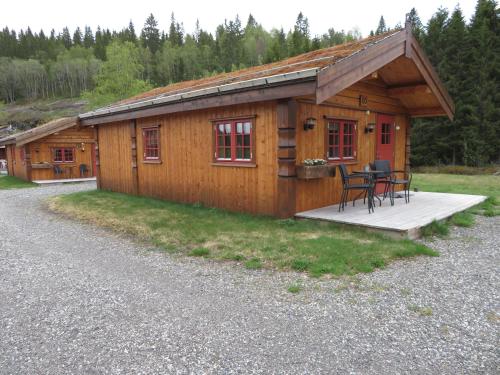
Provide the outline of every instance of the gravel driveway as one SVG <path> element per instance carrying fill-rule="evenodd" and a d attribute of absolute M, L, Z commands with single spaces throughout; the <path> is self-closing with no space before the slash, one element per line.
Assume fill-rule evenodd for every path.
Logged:
<path fill-rule="evenodd" d="M 215 373 L 318 373 L 395 374 L 408 373 L 433 374 L 499 373 L 499 267 L 500 218 L 479 218 L 473 229 L 454 229 L 449 240 L 436 240 L 430 244 L 442 254 L 437 258 L 423 257 L 397 262 L 383 270 L 361 276 L 331 280 L 310 279 L 300 274 L 245 270 L 242 266 L 174 256 L 156 251 L 129 238 L 60 217 L 46 211 L 41 203 L 46 196 L 94 188 L 92 184 L 0 191 L 0 374 L 39 374 L 82 373 L 88 374 Z M 287 286 L 298 281 L 305 288 L 298 294 L 288 293 Z"/>

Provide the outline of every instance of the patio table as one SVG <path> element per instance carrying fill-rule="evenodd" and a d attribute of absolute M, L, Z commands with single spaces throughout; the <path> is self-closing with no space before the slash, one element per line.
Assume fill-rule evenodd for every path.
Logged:
<path fill-rule="evenodd" d="M 369 176 L 370 181 L 374 183 L 373 187 L 370 192 L 370 196 L 367 198 L 372 200 L 371 201 L 373 206 L 374 201 L 374 197 L 376 197 L 377 198 L 379 202 L 379 206 L 381 206 L 381 200 L 378 196 L 378 195 L 374 194 L 376 187 L 377 182 L 375 178 L 375 175 L 385 173 L 384 171 L 378 170 L 370 170 L 366 171 L 353 171 L 353 174 L 357 174 L 362 175 Z"/>

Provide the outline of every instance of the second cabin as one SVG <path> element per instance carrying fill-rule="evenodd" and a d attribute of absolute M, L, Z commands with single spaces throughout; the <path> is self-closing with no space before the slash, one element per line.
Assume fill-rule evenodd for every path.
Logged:
<path fill-rule="evenodd" d="M 78 121 L 76 117 L 55 120 L 26 131 L 14 134 L 0 140 L 0 146 L 4 144 L 6 157 L 8 174 L 27 181 L 39 182 L 86 179 L 94 177 L 96 169 L 95 162 L 95 145 L 94 130 L 90 128 L 82 128 L 78 126 Z"/>
<path fill-rule="evenodd" d="M 346 164 L 350 170 L 361 170 L 374 159 L 388 159 L 394 169 L 409 169 L 411 118 L 427 116 L 453 116 L 454 104 L 407 25 L 405 29 L 293 57 L 283 61 L 198 80 L 178 83 L 154 90 L 105 108 L 81 115 L 80 122 L 83 128 L 95 128 L 98 140 L 97 170 L 98 188 L 187 203 L 200 202 L 207 206 L 248 213 L 290 217 L 298 212 L 339 203 L 342 191 L 341 178 L 334 168 L 340 163 Z M 313 158 L 326 159 L 332 173 L 314 176 L 303 173 L 302 161 Z"/>

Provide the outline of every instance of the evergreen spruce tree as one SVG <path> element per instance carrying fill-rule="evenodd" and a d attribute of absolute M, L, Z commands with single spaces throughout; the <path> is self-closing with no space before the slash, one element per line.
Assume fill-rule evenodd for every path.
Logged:
<path fill-rule="evenodd" d="M 77 27 L 73 35 L 73 45 L 76 45 L 81 46 L 83 42 L 82 38 L 83 39 L 81 31 L 79 27 Z"/>
<path fill-rule="evenodd" d="M 160 32 L 158 28 L 158 24 L 152 13 L 148 18 L 147 18 L 141 33 L 141 42 L 144 47 L 150 50 L 153 55 L 157 52 L 160 47 Z"/>
<path fill-rule="evenodd" d="M 468 36 L 469 41 L 468 45 L 472 53 L 472 61 L 466 65 L 468 89 L 465 96 L 468 110 L 465 114 L 466 132 L 464 143 L 464 160 L 467 165 L 479 165 L 489 162 L 500 160 L 500 33 L 500 11 L 495 0 L 479 0 L 470 24 Z"/>
<path fill-rule="evenodd" d="M 98 26 L 95 35 L 94 53 L 97 58 L 101 60 L 106 60 L 106 46 L 102 32 L 100 26 Z"/>
<path fill-rule="evenodd" d="M 91 29 L 89 26 L 85 26 L 84 32 L 83 43 L 84 47 L 87 48 L 92 48 L 94 45 L 94 37 Z"/>
<path fill-rule="evenodd" d="M 383 14 L 380 18 L 379 23 L 375 32 L 375 35 L 378 35 L 384 33 L 388 31 Z"/>
<path fill-rule="evenodd" d="M 72 44 L 72 41 L 70 33 L 68 28 L 64 26 L 62 34 L 61 33 L 60 38 L 65 48 L 67 49 L 71 48 Z"/>

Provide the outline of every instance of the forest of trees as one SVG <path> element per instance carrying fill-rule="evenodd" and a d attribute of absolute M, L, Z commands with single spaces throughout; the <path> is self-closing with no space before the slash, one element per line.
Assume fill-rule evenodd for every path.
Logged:
<path fill-rule="evenodd" d="M 238 17 L 218 26 L 214 35 L 202 29 L 197 21 L 193 34 L 185 33 L 182 23 L 178 22 L 172 13 L 169 31 L 163 31 L 158 28 L 158 22 L 152 14 L 147 18 L 141 32 L 137 33 L 132 22 L 120 32 L 99 28 L 94 32 L 86 25 L 82 31 L 79 27 L 71 34 L 67 26 L 58 35 L 53 29 L 48 36 L 44 31 L 34 32 L 29 28 L 18 32 L 4 28 L 0 33 L 0 99 L 6 102 L 13 102 L 19 99 L 33 99 L 55 97 L 78 97 L 85 91 L 92 90 L 102 79 L 102 71 L 112 72 L 105 66 L 117 68 L 112 64 L 108 64 L 109 54 L 131 56 L 133 68 L 125 67 L 129 60 L 122 60 L 121 67 L 135 73 L 128 79 L 144 81 L 141 85 L 130 85 L 131 91 L 119 90 L 125 94 L 131 94 L 145 85 L 160 86 L 179 81 L 197 78 L 279 60 L 308 51 L 343 43 L 360 38 L 359 31 L 346 32 L 329 29 L 327 33 L 318 37 L 311 37 L 307 18 L 301 12 L 297 18 L 295 28 L 286 33 L 283 29 L 267 31 L 250 14 L 245 26 Z M 121 78 L 120 83 L 125 83 L 126 77 Z"/>
<path fill-rule="evenodd" d="M 141 31 L 137 32 L 132 22 L 119 32 L 99 27 L 94 32 L 90 27 L 76 28 L 72 33 L 66 26 L 59 34 L 52 30 L 48 35 L 42 30 L 34 32 L 29 28 L 18 32 L 4 28 L 0 33 L 0 100 L 9 103 L 24 100 L 83 96 L 94 107 L 125 98 L 150 88 L 184 80 L 193 79 L 279 60 L 302 53 L 343 43 L 361 38 L 359 31 L 337 31 L 332 27 L 322 35 L 311 35 L 309 22 L 306 16 L 300 13 L 293 28 L 286 32 L 282 29 L 265 30 L 251 14 L 244 25 L 238 16 L 219 25 L 213 34 L 201 28 L 198 22 L 193 33 L 186 33 L 182 25 L 172 14 L 169 30 L 160 30 L 156 18 L 151 14 L 146 20 Z M 475 13 L 470 21 L 466 22 L 459 7 L 450 12 L 440 7 L 426 25 L 422 24 L 415 9 L 410 12 L 416 35 L 448 89 L 456 104 L 456 115 L 453 122 L 443 118 L 414 121 L 412 140 L 412 164 L 417 165 L 448 164 L 452 163 L 476 165 L 499 161 L 500 115 L 500 34 L 499 11 L 495 0 L 478 0 Z M 389 30 L 382 16 L 371 34 L 380 34 Z"/>

